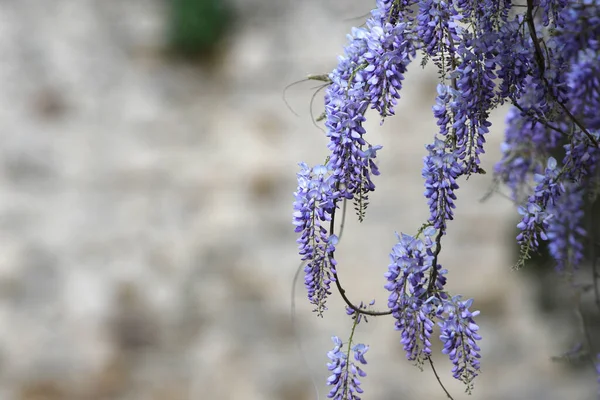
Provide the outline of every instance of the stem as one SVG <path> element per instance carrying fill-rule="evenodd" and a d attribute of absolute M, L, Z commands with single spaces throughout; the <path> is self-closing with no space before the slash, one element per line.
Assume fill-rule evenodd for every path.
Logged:
<path fill-rule="evenodd" d="M 348 342 L 348 346 L 346 356 L 346 376 L 347 378 L 349 372 L 350 358 L 351 346 L 353 338 L 354 333 L 359 320 L 358 316 L 358 314 L 354 320 L 354 321 L 351 332 Z M 342 399 L 345 399 L 348 389 L 348 387 L 346 383 Z"/>
<path fill-rule="evenodd" d="M 432 264 L 433 269 L 430 275 L 430 279 L 427 290 L 425 294 L 426 296 L 433 291 L 434 286 L 437 279 L 438 272 L 437 265 L 438 256 L 441 251 L 441 239 L 443 235 L 442 229 L 440 229 L 436 237 L 436 249 L 434 254 L 434 258 Z"/>
<path fill-rule="evenodd" d="M 345 290 L 342 286 L 338 275 L 336 271 L 332 271 L 332 274 L 335 280 L 336 286 L 341 296 L 347 305 L 358 314 L 373 316 L 392 315 L 392 310 L 382 311 L 370 311 L 361 309 L 350 301 L 346 295 Z M 335 214 L 337 199 L 334 203 L 333 210 L 331 214 L 330 229 L 330 235 L 334 235 L 335 221 Z M 334 256 L 333 250 L 330 254 L 330 257 L 333 258 Z"/>
<path fill-rule="evenodd" d="M 534 116 L 532 112 L 525 111 L 522 106 L 521 106 L 515 101 L 513 101 L 512 104 L 523 113 L 529 116 L 530 117 L 535 118 L 535 120 L 548 128 L 560 133 L 565 136 L 570 136 L 569 134 L 561 129 L 550 124 L 544 120 L 535 115 Z"/>
<path fill-rule="evenodd" d="M 435 368 L 432 360 L 431 357 L 428 357 L 428 360 L 432 369 L 433 372 L 438 382 L 438 383 L 445 393 L 450 400 L 454 400 L 453 398 L 443 384 Z"/>

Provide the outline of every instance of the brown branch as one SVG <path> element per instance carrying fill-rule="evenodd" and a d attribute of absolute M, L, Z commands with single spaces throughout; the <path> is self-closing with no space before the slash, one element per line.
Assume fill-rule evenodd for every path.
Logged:
<path fill-rule="evenodd" d="M 443 390 L 447 396 L 450 400 L 454 400 L 453 398 L 443 384 L 435 368 L 432 360 L 431 357 L 428 357 L 428 360 L 435 376 L 440 386 Z"/>
<path fill-rule="evenodd" d="M 370 316 L 376 316 L 391 315 L 393 310 L 381 311 L 372 311 L 364 310 L 352 303 L 345 294 L 346 292 L 342 286 L 340 282 L 339 277 L 335 271 L 332 271 L 332 274 L 335 279 L 336 286 L 341 296 L 347 305 L 353 310 L 357 313 Z M 335 213 L 336 205 L 337 201 L 334 201 L 334 205 L 333 210 L 331 214 L 330 229 L 330 235 L 334 234 Z M 333 258 L 334 256 L 334 251 L 330 252 L 330 257 Z"/>
<path fill-rule="evenodd" d="M 533 114 L 533 112 L 529 111 L 527 111 L 515 101 L 513 101 L 512 104 L 523 113 L 529 116 L 530 117 L 535 118 L 535 121 L 538 122 L 546 127 L 562 134 L 565 136 L 569 136 L 569 134 L 561 129 L 557 127 L 550 124 L 546 121 Z"/>
<path fill-rule="evenodd" d="M 430 275 L 427 291 L 424 294 L 424 296 L 428 296 L 433 291 L 437 277 L 438 273 L 437 264 L 438 256 L 441 251 L 441 239 L 443 235 L 443 230 L 444 229 L 440 228 L 437 235 L 436 240 L 436 249 L 434 253 L 434 256 L 432 264 L 433 269 Z"/>

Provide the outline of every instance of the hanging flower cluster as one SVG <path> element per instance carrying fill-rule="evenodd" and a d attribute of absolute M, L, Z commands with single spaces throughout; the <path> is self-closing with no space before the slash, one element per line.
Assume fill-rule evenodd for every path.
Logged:
<path fill-rule="evenodd" d="M 520 266 L 546 241 L 558 271 L 575 271 L 584 261 L 584 206 L 600 189 L 599 168 L 600 146 L 600 0 L 525 0 L 525 4 L 515 5 L 509 0 L 378 0 L 364 25 L 352 29 L 336 68 L 328 75 L 324 115 L 329 154 L 325 165 L 313 167 L 301 164 L 293 210 L 300 254 L 305 263 L 305 285 L 314 308 L 321 316 L 334 281 L 356 326 L 363 316 L 392 315 L 407 358 L 421 366 L 433 356 L 431 340 L 438 329 L 443 351 L 453 364 L 452 375 L 471 389 L 480 369 L 479 328 L 474 319 L 480 312 L 470 310 L 473 300 L 450 294 L 445 289 L 447 271 L 438 262 L 444 236 L 454 216 L 460 179 L 485 173 L 480 164 L 491 125 L 489 115 L 496 106 L 510 103 L 501 159 L 494 168 L 495 182 L 507 185 L 521 215 L 517 240 L 521 247 Z M 407 67 L 420 53 L 423 64 L 433 61 L 440 74 L 433 114 L 438 127 L 425 151 L 422 175 L 430 217 L 416 235 L 401 234 L 391 252 L 385 287 L 390 292 L 386 311 L 371 311 L 362 303 L 354 306 L 339 282 L 338 267 L 334 254 L 339 240 L 334 231 L 335 214 L 341 202 L 353 201 L 360 221 L 364 220 L 369 194 L 375 190 L 374 177 L 380 173 L 374 160 L 382 146 L 369 143 L 364 125 L 369 110 L 374 110 L 382 121 L 395 113 Z M 329 354 L 331 398 L 354 399 L 362 392 L 358 378 L 365 373 L 349 360 L 351 348 L 361 365 L 368 346 L 360 344 L 342 351 L 342 341 L 334 336 L 335 348 Z"/>

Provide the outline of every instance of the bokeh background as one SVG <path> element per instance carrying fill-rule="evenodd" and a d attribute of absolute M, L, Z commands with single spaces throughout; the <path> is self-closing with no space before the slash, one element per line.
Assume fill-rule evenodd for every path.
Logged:
<path fill-rule="evenodd" d="M 311 313 L 301 281 L 297 285 L 295 324 L 291 325 L 291 287 L 298 260 L 291 216 L 297 162 L 320 163 L 326 155 L 326 137 L 312 122 L 309 105 L 316 85 L 313 81 L 289 88 L 283 101 L 283 88 L 311 73 L 326 73 L 334 67 L 350 27 L 361 24 L 372 3 L 362 0 L 79 0 L 1 0 L 0 15 L 0 400 L 129 399 L 137 400 L 316 399 L 313 379 L 325 399 L 326 361 L 332 335 L 348 338 L 350 322 L 335 295 L 323 320 Z M 592 370 L 550 361 L 577 341 L 579 325 L 566 296 L 556 295 L 551 308 L 541 302 L 541 290 L 560 293 L 560 280 L 525 272 L 513 272 L 516 213 L 512 204 L 499 195 L 480 203 L 492 182 L 492 173 L 462 181 L 456 217 L 445 239 L 441 262 L 449 271 L 449 289 L 475 299 L 482 335 L 483 370 L 471 399 L 591 399 L 596 390 Z M 430 111 L 435 95 L 435 71 L 414 64 L 408 74 L 397 114 L 382 126 L 374 115 L 368 123 L 370 141 L 385 146 L 378 158 L 381 172 L 364 224 L 349 216 L 338 253 L 340 275 L 351 298 L 385 305 L 384 277 L 395 231 L 413 233 L 427 217 L 421 177 L 423 151 L 436 129 Z M 430 370 L 421 372 L 406 361 L 391 319 L 375 319 L 357 329 L 356 339 L 369 344 L 365 399 L 445 399 Z M 490 172 L 499 156 L 503 109 L 495 112 L 483 167 Z M 463 387 L 450 377 L 449 365 L 441 354 L 435 360 L 442 379 L 456 399 L 466 398 Z M 322 113 L 322 94 L 314 100 L 314 115 Z"/>

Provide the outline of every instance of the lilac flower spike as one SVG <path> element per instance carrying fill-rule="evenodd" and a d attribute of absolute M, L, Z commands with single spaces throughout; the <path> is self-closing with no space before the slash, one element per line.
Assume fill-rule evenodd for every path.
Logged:
<path fill-rule="evenodd" d="M 458 163 L 458 159 L 454 152 L 448 152 L 445 141 L 436 138 L 433 144 L 426 146 L 430 154 L 424 158 L 424 166 L 422 174 L 425 179 L 425 186 L 426 190 L 424 194 L 427 199 L 430 210 L 430 221 L 434 228 L 445 231 L 446 227 L 446 221 L 453 219 L 455 204 L 456 196 L 454 192 L 458 187 L 456 180 L 461 173 L 461 168 Z"/>
<path fill-rule="evenodd" d="M 375 160 L 381 146 L 369 142 L 365 125 L 368 109 L 382 120 L 395 114 L 407 69 L 420 51 L 424 65 L 430 60 L 438 69 L 438 89 L 433 112 L 438 128 L 424 158 L 422 173 L 430 217 L 416 235 L 401 234 L 390 255 L 385 287 L 388 292 L 387 311 L 373 311 L 362 302 L 353 304 L 338 281 L 340 292 L 347 305 L 346 311 L 354 323 L 348 344 L 334 336 L 334 349 L 328 353 L 330 399 L 358 399 L 367 346 L 351 342 L 355 327 L 368 317 L 391 314 L 407 358 L 420 366 L 432 356 L 431 337 L 437 323 L 444 352 L 453 364 L 452 375 L 466 384 L 469 392 L 480 371 L 479 327 L 474 321 L 480 311 L 470 311 L 473 301 L 449 294 L 445 287 L 447 271 L 437 262 L 448 223 L 453 220 L 459 177 L 484 172 L 480 164 L 485 153 L 492 109 L 509 102 L 501 161 L 495 166 L 496 181 L 507 185 L 520 213 L 517 240 L 522 249 L 517 268 L 546 241 L 557 270 L 573 272 L 583 263 L 586 233 L 583 227 L 585 205 L 596 202 L 600 191 L 600 0 L 529 0 L 519 5 L 510 0 L 378 0 L 364 24 L 352 29 L 335 69 L 330 73 L 325 94 L 325 124 L 329 154 L 328 164 L 311 167 L 301 163 L 294 205 L 294 219 L 300 256 L 306 262 L 305 281 L 309 299 L 321 316 L 332 284 L 337 275 L 334 253 L 339 240 L 330 227 L 339 201 L 353 200 L 360 221 L 364 216 L 370 193 L 375 190 L 374 176 L 380 174 Z M 600 354 L 597 369 L 600 376 Z"/>
<path fill-rule="evenodd" d="M 337 196 L 331 171 L 328 166 L 319 165 L 311 168 L 304 163 L 300 163 L 301 170 L 298 174 L 298 188 L 295 193 L 294 212 L 294 218 L 295 232 L 302 234 L 297 240 L 302 260 L 307 261 L 305 268 L 305 284 L 310 302 L 316 306 L 315 310 L 320 316 L 326 308 L 325 304 L 326 298 L 330 293 L 329 289 L 335 272 L 336 261 L 332 256 L 338 241 L 337 236 L 329 234 L 324 224 L 331 220 L 331 216 L 334 209 L 334 201 Z"/>
<path fill-rule="evenodd" d="M 425 234 L 424 241 L 405 234 L 399 237 L 399 243 L 395 245 L 391 252 L 389 270 L 385 275 L 388 281 L 384 288 L 391 292 L 388 299 L 388 306 L 392 311 L 392 315 L 395 319 L 395 329 L 401 331 L 401 342 L 406 353 L 407 359 L 421 363 L 423 359 L 431 354 L 431 346 L 430 339 L 433 329 L 432 314 L 434 310 L 430 304 L 426 302 L 428 295 L 428 279 L 425 274 L 431 267 L 434 258 L 432 248 L 434 244 L 431 236 L 435 234 L 435 230 L 429 228 Z"/>
<path fill-rule="evenodd" d="M 464 166 L 464 172 L 468 175 L 481 172 L 479 165 L 480 161 L 479 156 L 484 153 L 485 134 L 489 132 L 490 123 L 488 119 L 489 113 L 493 105 L 495 82 L 495 63 L 493 54 L 497 52 L 498 41 L 495 33 L 488 33 L 474 38 L 465 33 L 461 44 L 457 50 L 462 60 L 454 72 L 457 77 L 457 88 L 456 95 L 450 105 L 454 119 L 453 128 L 455 133 L 457 152 Z"/>
<path fill-rule="evenodd" d="M 551 130 L 540 123 L 533 122 L 521 113 L 518 109 L 513 107 L 509 110 L 506 120 L 505 142 L 500 146 L 504 157 L 495 165 L 495 173 L 511 190 L 513 200 L 524 200 L 519 197 L 531 175 L 543 173 L 548 155 L 553 150 L 557 148 L 560 138 L 560 134 Z"/>
<path fill-rule="evenodd" d="M 366 84 L 366 96 L 372 108 L 377 110 L 382 117 L 394 115 L 394 107 L 400 97 L 399 93 L 407 66 L 415 56 L 415 49 L 412 39 L 407 36 L 409 26 L 405 20 L 394 23 L 388 22 L 394 16 L 390 14 L 392 0 L 379 0 L 377 4 L 378 8 L 373 11 L 371 17 L 366 21 L 369 34 L 366 39 L 367 49 L 364 56 L 366 66 L 362 72 L 362 79 Z"/>
<path fill-rule="evenodd" d="M 327 135 L 330 139 L 331 163 L 341 196 L 348 199 L 356 199 L 361 217 L 367 198 L 367 193 L 374 190 L 375 186 L 372 181 L 372 176 L 379 173 L 373 161 L 377 152 L 368 149 L 377 149 L 381 146 L 370 147 L 363 137 L 366 132 L 362 124 L 366 121 L 365 113 L 369 107 L 376 109 L 382 117 L 393 115 L 406 67 L 415 55 L 415 48 L 411 39 L 406 36 L 408 32 L 406 22 L 395 21 L 399 11 L 392 0 L 377 0 L 377 6 L 372 12 L 364 28 L 353 28 L 344 56 L 340 57 L 337 68 L 329 75 L 331 82 L 326 91 L 325 100 L 325 107 Z"/>
<path fill-rule="evenodd" d="M 582 227 L 584 214 L 584 190 L 576 186 L 576 184 L 571 184 L 566 187 L 566 192 L 555 203 L 548 211 L 555 216 L 549 221 L 547 235 L 549 243 L 549 251 L 551 255 L 556 261 L 556 270 L 560 272 L 567 270 L 572 271 L 578 268 L 584 258 L 584 245 L 583 241 L 586 235 L 586 230 Z"/>
<path fill-rule="evenodd" d="M 549 222 L 553 215 L 548 212 L 548 206 L 554 206 L 558 198 L 564 191 L 564 185 L 559 179 L 560 173 L 555 159 L 551 157 L 548 160 L 546 170 L 544 175 L 536 174 L 534 178 L 537 184 L 533 194 L 529 197 L 527 205 L 518 209 L 519 213 L 523 216 L 521 221 L 517 226 L 521 232 L 517 236 L 517 240 L 521 247 L 521 255 L 517 265 L 519 268 L 530 256 L 530 252 L 538 249 L 539 243 L 539 239 L 548 240 L 547 234 L 549 227 Z"/>
<path fill-rule="evenodd" d="M 472 304 L 473 300 L 462 301 L 460 296 L 455 296 L 450 301 L 446 301 L 442 309 L 444 314 L 440 317 L 441 321 L 438 324 L 441 329 L 440 339 L 444 345 L 442 352 L 448 355 L 454 366 L 452 370 L 454 377 L 464 382 L 467 386 L 467 391 L 471 391 L 473 379 L 477 376 L 480 369 L 480 349 L 476 342 L 482 339 L 477 332 L 479 328 L 472 319 L 479 314 L 479 311 L 468 311 Z"/>
<path fill-rule="evenodd" d="M 363 389 L 360 386 L 361 383 L 359 377 L 365 377 L 366 373 L 354 362 L 348 360 L 348 355 L 342 350 L 343 342 L 337 337 L 333 335 L 332 339 L 335 345 L 334 349 L 329 351 L 327 355 L 330 361 L 327 365 L 328 369 L 332 372 L 327 381 L 327 385 L 333 386 L 327 397 L 336 400 L 360 400 L 359 394 L 363 393 Z M 357 344 L 352 347 L 353 357 L 358 364 L 368 364 L 364 356 L 370 347 L 363 344 Z"/>

